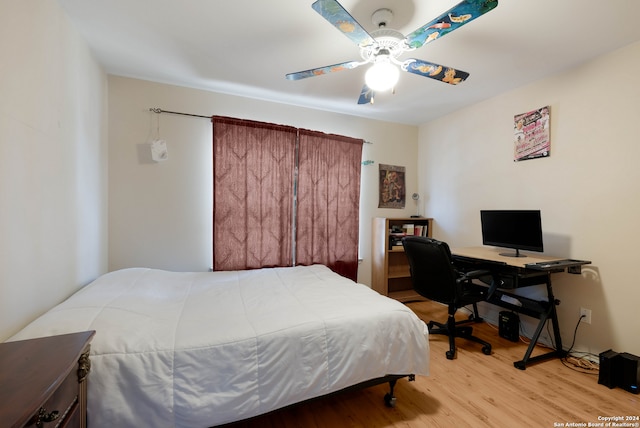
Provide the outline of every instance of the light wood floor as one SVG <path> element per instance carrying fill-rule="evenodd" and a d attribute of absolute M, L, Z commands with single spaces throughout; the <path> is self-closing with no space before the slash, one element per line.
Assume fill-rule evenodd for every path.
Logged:
<path fill-rule="evenodd" d="M 612 389 L 598 383 L 597 371 L 586 374 L 565 366 L 558 358 L 531 365 L 524 371 L 513 368 L 513 362 L 522 359 L 527 345 L 521 342 L 516 343 L 500 338 L 494 326 L 483 323 L 474 325 L 474 333 L 493 344 L 493 353 L 488 356 L 482 353 L 478 344 L 459 339 L 456 360 L 447 360 L 445 356 L 448 345 L 446 336 L 434 335 L 430 336 L 431 358 L 431 375 L 426 377 L 418 376 L 413 383 L 401 378 L 395 387 L 396 405 L 393 409 L 384 405 L 383 397 L 388 391 L 388 385 L 384 384 L 361 390 L 348 392 L 297 405 L 231 426 L 244 428 L 285 427 L 311 428 L 356 427 L 371 428 L 394 427 L 511 427 L 556 427 L 603 422 L 598 418 L 616 416 L 631 417 L 640 415 L 640 397 L 618 388 Z M 417 302 L 407 304 L 425 321 L 446 319 L 446 307 L 430 302 Z M 563 342 L 570 344 L 572 338 L 563 338 Z M 536 355 L 548 351 L 542 348 Z M 637 419 L 630 423 L 640 423 Z"/>

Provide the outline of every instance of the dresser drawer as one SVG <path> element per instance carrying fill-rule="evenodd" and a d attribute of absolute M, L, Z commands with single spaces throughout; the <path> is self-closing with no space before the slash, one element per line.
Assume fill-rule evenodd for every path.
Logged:
<path fill-rule="evenodd" d="M 17 341 L 0 343 L 0 427 L 21 428 L 57 428 L 86 427 L 87 380 L 90 370 L 90 343 L 96 331 L 86 331 Z"/>
<path fill-rule="evenodd" d="M 76 410 L 79 400 L 79 387 L 78 376 L 75 370 L 68 374 L 66 378 L 59 387 L 31 419 L 25 427 L 50 428 L 63 427 Z"/>

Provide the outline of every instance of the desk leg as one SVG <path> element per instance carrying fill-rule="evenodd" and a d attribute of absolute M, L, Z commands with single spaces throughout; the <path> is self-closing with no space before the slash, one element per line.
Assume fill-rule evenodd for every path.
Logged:
<path fill-rule="evenodd" d="M 514 362 L 514 366 L 521 370 L 525 370 L 528 364 L 556 357 L 562 358 L 564 354 L 557 316 L 556 305 L 560 303 L 554 297 L 551 283 L 550 274 L 546 281 L 549 308 L 543 313 L 540 316 L 538 325 L 523 359 L 519 361 Z M 551 320 L 554 336 L 555 350 L 549 352 L 532 358 L 531 354 L 536 345 L 540 335 L 548 319 Z"/>

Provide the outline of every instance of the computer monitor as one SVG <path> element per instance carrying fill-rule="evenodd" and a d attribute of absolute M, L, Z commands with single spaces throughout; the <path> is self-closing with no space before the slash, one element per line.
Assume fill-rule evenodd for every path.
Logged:
<path fill-rule="evenodd" d="M 515 249 L 515 252 L 503 253 L 499 255 L 514 257 L 526 257 L 526 255 L 520 254 L 519 250 L 527 250 L 539 252 L 543 252 L 543 243 L 541 223 L 541 214 L 540 210 L 481 210 L 481 223 L 483 244 L 500 247 Z"/>

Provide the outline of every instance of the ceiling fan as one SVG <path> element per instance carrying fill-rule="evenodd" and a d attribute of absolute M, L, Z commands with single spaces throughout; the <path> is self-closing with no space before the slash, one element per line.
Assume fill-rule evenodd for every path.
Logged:
<path fill-rule="evenodd" d="M 367 64 L 372 64 L 365 76 L 365 82 L 358 100 L 358 104 L 374 103 L 375 91 L 384 91 L 394 88 L 399 76 L 399 69 L 418 75 L 455 85 L 463 81 L 470 75 L 466 72 L 414 58 L 403 60 L 397 59 L 401 54 L 414 50 L 455 30 L 495 8 L 498 4 L 498 0 L 464 0 L 439 16 L 411 33 L 405 37 L 400 32 L 386 28 L 394 13 L 388 9 L 380 9 L 374 12 L 372 20 L 379 28 L 370 34 L 335 0 L 317 0 L 312 5 L 313 9 L 360 47 L 361 61 L 350 61 L 288 74 L 285 77 L 290 80 L 297 80 L 343 70 L 351 69 Z"/>

